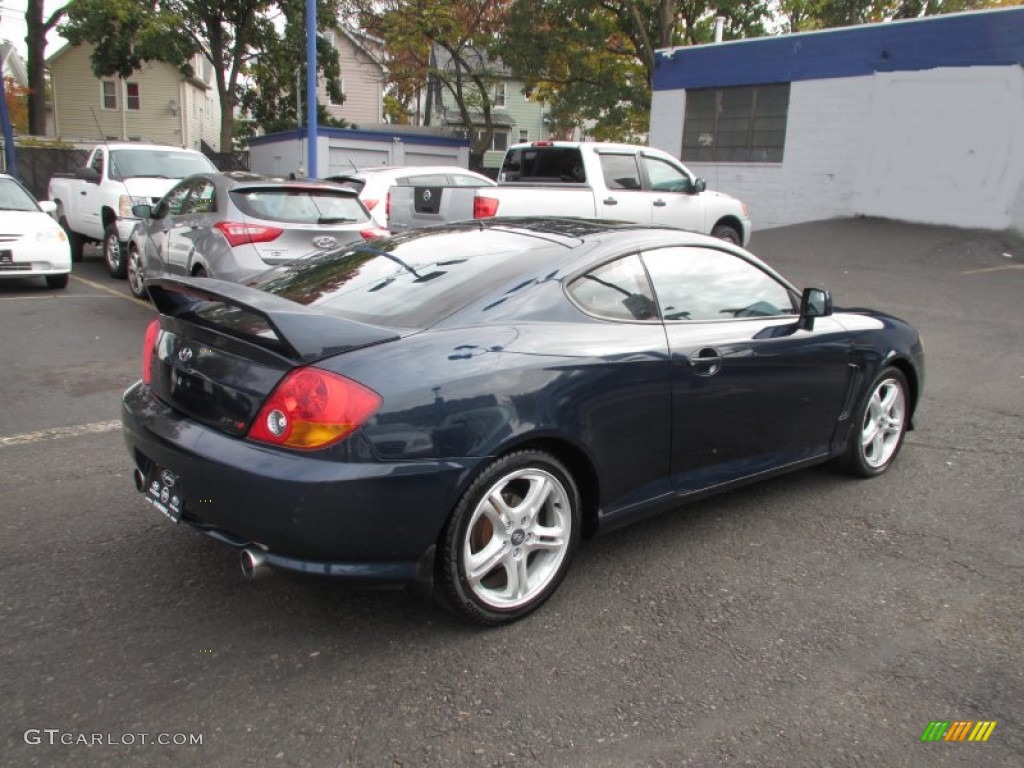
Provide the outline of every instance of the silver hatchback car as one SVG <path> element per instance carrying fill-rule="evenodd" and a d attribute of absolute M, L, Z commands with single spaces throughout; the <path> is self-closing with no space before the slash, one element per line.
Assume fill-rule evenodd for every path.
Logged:
<path fill-rule="evenodd" d="M 141 219 L 132 232 L 128 245 L 127 278 L 133 296 L 146 297 L 145 278 L 170 275 L 205 276 L 238 282 L 273 267 L 348 243 L 387 235 L 387 231 L 376 226 L 355 191 L 330 182 L 273 178 L 247 173 L 197 173 L 178 182 L 155 206 L 136 205 L 132 212 Z"/>

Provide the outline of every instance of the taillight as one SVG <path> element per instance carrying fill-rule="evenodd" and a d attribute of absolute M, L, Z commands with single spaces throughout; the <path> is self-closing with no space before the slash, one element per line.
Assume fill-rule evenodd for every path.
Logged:
<path fill-rule="evenodd" d="M 377 199 L 365 199 L 361 201 L 368 210 L 372 211 L 379 202 Z"/>
<path fill-rule="evenodd" d="M 474 200 L 473 215 L 474 219 L 487 218 L 496 216 L 499 205 L 499 200 L 494 198 L 477 196 Z"/>
<path fill-rule="evenodd" d="M 360 231 L 360 236 L 365 240 L 370 240 L 382 237 L 386 237 L 390 235 L 390 231 L 386 229 L 375 227 L 365 229 Z"/>
<path fill-rule="evenodd" d="M 390 218 L 390 207 L 391 195 L 390 191 L 386 194 L 385 205 L 385 218 Z"/>
<path fill-rule="evenodd" d="M 281 235 L 284 231 L 282 228 L 238 222 L 224 222 L 215 222 L 214 227 L 224 235 L 231 247 L 236 247 L 240 245 L 272 241 Z"/>
<path fill-rule="evenodd" d="M 248 434 L 248 438 L 276 445 L 302 449 L 319 449 L 341 440 L 362 425 L 377 411 L 382 401 L 377 393 L 343 376 L 314 368 L 307 367 L 293 370 L 278 385 L 261 409 Z"/>
<path fill-rule="evenodd" d="M 156 343 L 160 330 L 159 318 L 153 318 L 146 327 L 142 349 L 142 379 L 144 384 L 149 385 L 152 379 L 152 371 L 153 361 L 156 351 Z"/>

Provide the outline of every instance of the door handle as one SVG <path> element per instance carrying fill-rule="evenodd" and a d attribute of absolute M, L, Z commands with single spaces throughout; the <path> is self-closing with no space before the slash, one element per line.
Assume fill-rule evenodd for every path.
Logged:
<path fill-rule="evenodd" d="M 604 205 L 614 205 L 618 204 L 616 199 L 612 197 L 607 197 L 603 202 Z"/>
<path fill-rule="evenodd" d="M 706 347 L 700 349 L 693 355 L 688 358 L 688 364 L 694 371 L 696 375 L 707 376 L 712 376 L 716 374 L 721 370 L 723 359 L 719 351 L 712 347 Z"/>
<path fill-rule="evenodd" d="M 667 202 L 663 200 L 659 199 L 655 201 L 654 200 L 653 205 L 656 207 L 665 207 L 667 204 Z"/>

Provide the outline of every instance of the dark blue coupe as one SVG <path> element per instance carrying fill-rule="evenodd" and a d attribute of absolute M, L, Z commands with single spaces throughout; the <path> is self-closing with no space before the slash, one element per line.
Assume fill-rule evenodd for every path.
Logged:
<path fill-rule="evenodd" d="M 564 576 L 580 539 L 740 484 L 831 460 L 859 476 L 878 475 L 896 458 L 923 386 L 923 352 L 918 334 L 908 323 L 870 310 L 834 310 L 828 292 L 812 288 L 800 292 L 758 258 L 723 241 L 679 230 L 557 219 L 494 219 L 414 232 L 305 258 L 244 285 L 209 279 L 158 279 L 146 283 L 159 314 L 145 333 L 142 379 L 123 395 L 123 424 L 138 489 L 154 509 L 239 549 L 247 576 L 275 567 L 370 582 L 427 583 L 456 612 L 489 625 L 516 620 L 544 603 Z"/>

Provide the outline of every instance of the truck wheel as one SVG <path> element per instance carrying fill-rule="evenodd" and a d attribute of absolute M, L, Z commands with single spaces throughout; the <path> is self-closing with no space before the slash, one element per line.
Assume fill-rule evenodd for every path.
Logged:
<path fill-rule="evenodd" d="M 59 224 L 63 229 L 68 239 L 70 248 L 70 253 L 72 262 L 81 262 L 83 258 L 84 241 L 81 235 L 72 231 L 65 217 L 61 216 L 59 219 Z"/>
<path fill-rule="evenodd" d="M 711 234 L 712 236 L 738 246 L 742 244 L 740 235 L 735 228 L 728 225 L 721 224 L 715 226 L 712 230 Z"/>
<path fill-rule="evenodd" d="M 106 227 L 102 244 L 102 253 L 110 275 L 116 278 L 125 278 L 126 274 L 125 244 L 120 241 L 116 223 L 112 222 Z"/>

